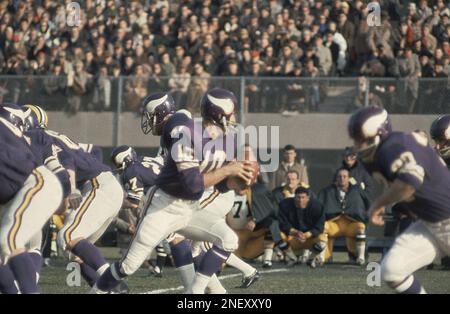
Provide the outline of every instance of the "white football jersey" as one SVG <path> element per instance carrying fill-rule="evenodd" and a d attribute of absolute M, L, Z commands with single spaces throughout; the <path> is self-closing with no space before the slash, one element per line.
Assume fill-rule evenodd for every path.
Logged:
<path fill-rule="evenodd" d="M 235 194 L 235 200 L 233 206 L 231 210 L 227 216 L 227 221 L 231 228 L 235 230 L 240 230 L 244 229 L 248 221 L 249 217 L 251 217 L 251 213 L 249 209 L 247 197 L 248 196 L 244 195 L 243 196 Z"/>

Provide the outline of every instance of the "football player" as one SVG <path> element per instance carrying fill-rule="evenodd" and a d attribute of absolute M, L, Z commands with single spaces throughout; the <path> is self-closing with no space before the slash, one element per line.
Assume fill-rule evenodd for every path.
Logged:
<path fill-rule="evenodd" d="M 47 129 L 41 108 L 33 105 L 28 105 L 23 107 L 26 117 L 26 135 L 30 140 L 32 147 L 40 146 L 44 147 L 51 146 L 53 155 L 46 159 L 47 166 L 51 166 L 52 170 L 56 172 L 62 167 L 66 169 L 69 175 L 69 189 L 68 195 L 65 199 L 65 206 L 71 210 L 64 219 L 64 226 L 58 233 L 57 244 L 64 250 L 71 252 L 75 256 L 69 256 L 80 264 L 81 273 L 89 284 L 93 284 L 101 273 L 107 268 L 108 264 L 98 249 L 94 244 L 104 232 L 112 220 L 117 214 L 123 202 L 123 191 L 120 185 L 107 166 L 103 164 L 91 154 L 87 153 L 76 143 L 64 135 Z M 58 159 L 60 164 L 53 165 Z"/>
<path fill-rule="evenodd" d="M 210 95 L 209 100 L 215 101 L 218 105 L 214 108 L 217 116 L 213 121 L 203 120 L 205 124 L 199 125 L 186 114 L 176 112 L 174 101 L 170 95 L 163 93 L 157 93 L 151 95 L 144 100 L 144 107 L 141 126 L 144 133 L 161 136 L 161 148 L 163 149 L 164 165 L 156 181 L 156 186 L 150 189 L 146 196 L 147 200 L 144 215 L 138 226 L 136 234 L 125 257 L 119 262 L 114 264 L 99 278 L 93 291 L 98 293 L 109 291 L 119 283 L 121 279 L 134 273 L 145 259 L 148 253 L 170 234 L 187 227 L 193 215 L 200 207 L 199 200 L 202 196 L 206 188 L 212 187 L 219 184 L 226 185 L 226 179 L 231 176 L 237 176 L 249 183 L 252 178 L 253 170 L 247 162 L 232 162 L 224 165 L 227 155 L 226 151 L 215 147 L 215 151 L 204 149 L 207 144 L 211 143 L 214 132 L 217 139 L 222 137 L 231 116 L 234 112 L 234 103 L 228 99 L 224 99 L 218 95 Z M 223 239 L 216 236 L 211 242 L 217 243 L 221 242 L 222 248 L 215 246 L 205 256 L 192 286 L 192 292 L 204 293 L 205 288 L 211 277 L 221 266 L 223 262 L 236 247 L 237 243 L 234 239 Z M 205 231 L 210 232 L 212 225 L 207 225 Z M 206 128 L 208 136 L 202 134 Z M 204 156 L 208 157 L 201 161 Z"/>
<path fill-rule="evenodd" d="M 430 131 L 431 136 L 435 143 L 435 147 L 439 154 L 444 160 L 447 165 L 447 167 L 450 171 L 450 114 L 447 114 L 438 118 L 433 122 L 431 126 Z M 441 264 L 443 265 L 445 269 L 450 269 L 450 256 L 446 256 L 441 260 Z"/>
<path fill-rule="evenodd" d="M 277 214 L 278 212 L 277 203 L 272 194 L 265 185 L 258 182 L 250 187 L 236 185 L 234 189 L 236 194 L 235 201 L 232 209 L 226 218 L 227 222 L 238 235 L 239 239 L 239 246 L 235 254 L 240 257 L 247 259 L 253 259 L 263 255 L 263 267 L 268 268 L 272 267 L 272 263 L 273 251 L 275 244 L 280 243 L 279 248 L 284 251 L 288 245 L 282 241 Z"/>
<path fill-rule="evenodd" d="M 36 265 L 27 250 L 27 245 L 33 236 L 38 233 L 51 216 L 61 206 L 63 195 L 61 184 L 56 176 L 42 164 L 41 160 L 33 154 L 22 132 L 24 121 L 24 114 L 21 108 L 12 104 L 1 104 L 0 109 L 0 140 L 2 147 L 0 154 L 0 179 L 1 183 L 0 196 L 0 201 L 2 213 L 0 235 L 1 260 L 4 264 L 0 268 L 2 282 L 10 283 L 2 290 L 7 293 L 37 293 Z M 19 289 L 10 284 L 13 277 L 16 281 Z"/>
<path fill-rule="evenodd" d="M 360 109 L 351 115 L 348 125 L 349 136 L 353 139 L 355 149 L 364 165 L 374 178 L 382 181 L 387 187 L 383 194 L 374 201 L 369 210 L 370 221 L 375 225 L 384 226 L 383 215 L 386 207 L 395 203 L 401 203 L 403 207 L 417 217 L 416 221 L 397 237 L 392 247 L 383 259 L 381 269 L 382 277 L 385 282 L 399 293 L 425 293 L 424 289 L 413 273 L 424 266 L 431 264 L 436 257 L 450 254 L 450 173 L 442 159 L 428 143 L 428 139 L 419 132 L 405 133 L 392 131 L 391 123 L 386 110 L 376 107 L 366 107 Z"/>
<path fill-rule="evenodd" d="M 450 169 L 450 114 L 447 114 L 438 118 L 433 122 L 431 126 L 430 131 L 431 136 L 435 143 L 435 147 L 439 154 L 444 160 L 446 163 L 448 168 Z"/>
<path fill-rule="evenodd" d="M 121 214 L 124 210 L 126 218 L 131 216 L 137 218 L 140 214 L 140 204 L 144 196 L 148 189 L 155 185 L 156 176 L 160 173 L 163 161 L 162 157 L 159 156 L 154 158 L 138 156 L 135 150 L 132 147 L 125 145 L 114 148 L 111 154 L 111 161 L 120 172 L 120 181 L 124 188 L 127 195 L 124 202 L 123 208 Z M 156 247 L 157 257 L 156 264 L 152 270 L 153 274 L 157 277 L 162 277 L 162 270 L 166 260 L 167 254 L 162 243 Z M 124 229 L 128 232 L 129 226 L 127 221 L 120 220 L 116 218 L 116 225 L 120 226 L 124 224 Z M 135 233 L 135 225 L 133 229 Z"/>

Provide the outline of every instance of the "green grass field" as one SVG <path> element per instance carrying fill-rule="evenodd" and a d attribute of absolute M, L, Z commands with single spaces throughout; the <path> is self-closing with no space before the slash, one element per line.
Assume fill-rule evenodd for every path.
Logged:
<path fill-rule="evenodd" d="M 364 294 L 393 293 L 384 283 L 379 287 L 369 287 L 366 283 L 366 278 L 369 273 L 365 268 L 345 263 L 346 254 L 336 253 L 334 257 L 336 264 L 326 264 L 323 268 L 311 269 L 306 266 L 299 265 L 292 268 L 286 268 L 282 263 L 274 263 L 274 267 L 270 270 L 260 269 L 262 273 L 261 279 L 248 289 L 235 288 L 240 284 L 241 277 L 236 270 L 228 267 L 221 274 L 222 282 L 228 293 L 239 294 L 253 294 L 257 293 L 268 294 L 272 293 L 283 294 L 299 294 L 303 293 L 314 294 L 320 294 L 351 293 Z M 131 293 L 181 293 L 184 291 L 178 288 L 181 284 L 173 267 L 166 267 L 162 278 L 150 277 L 148 269 L 141 269 L 127 280 Z M 66 269 L 66 261 L 57 258 L 54 262 L 55 267 L 45 267 L 41 274 L 40 287 L 42 293 L 51 294 L 57 293 L 71 294 L 88 293 L 89 287 L 83 280 L 81 287 L 69 287 L 66 283 L 66 278 L 69 273 Z M 444 271 L 437 267 L 433 270 L 421 270 L 416 274 L 429 293 L 450 293 L 450 271 Z M 106 257 L 112 260 L 117 257 L 116 249 L 103 249 Z M 371 254 L 370 261 L 375 261 L 379 258 L 379 254 Z"/>

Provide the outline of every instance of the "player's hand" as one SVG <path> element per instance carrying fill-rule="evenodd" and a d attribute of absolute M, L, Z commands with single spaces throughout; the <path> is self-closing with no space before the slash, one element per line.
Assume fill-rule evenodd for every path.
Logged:
<path fill-rule="evenodd" d="M 305 233 L 301 232 L 302 231 L 298 231 L 297 236 L 296 236 L 299 241 L 303 243 L 304 242 L 305 242 L 307 238 L 306 239 Z"/>
<path fill-rule="evenodd" d="M 371 207 L 368 212 L 369 218 L 371 223 L 377 226 L 384 226 L 385 222 L 383 216 L 385 209 L 384 207 Z"/>
<path fill-rule="evenodd" d="M 251 165 L 252 163 L 249 161 L 233 161 L 226 166 L 228 171 L 228 176 L 236 176 L 240 178 L 248 184 L 249 186 L 253 178 L 253 169 Z"/>
<path fill-rule="evenodd" d="M 250 231 L 253 231 L 255 228 L 256 224 L 254 220 L 249 220 L 247 223 L 245 228 Z"/>
<path fill-rule="evenodd" d="M 134 235 L 136 233 L 136 229 L 135 225 L 131 224 L 130 224 L 128 228 L 128 233 L 132 235 Z"/>
<path fill-rule="evenodd" d="M 80 205 L 82 200 L 82 196 L 80 192 L 77 190 L 76 190 L 69 195 L 67 199 L 69 204 L 69 208 L 74 210 L 78 208 Z"/>

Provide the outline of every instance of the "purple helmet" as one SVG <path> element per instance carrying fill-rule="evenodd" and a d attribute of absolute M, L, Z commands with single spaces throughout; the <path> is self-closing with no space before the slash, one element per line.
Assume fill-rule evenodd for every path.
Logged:
<path fill-rule="evenodd" d="M 348 122 L 348 129 L 349 135 L 357 144 L 366 143 L 366 147 L 355 147 L 359 156 L 362 161 L 369 162 L 376 150 L 378 146 L 392 131 L 392 126 L 387 111 L 382 108 L 371 106 L 369 107 L 365 107 L 358 110 L 352 114 Z"/>
<path fill-rule="evenodd" d="M 146 97 L 143 102 L 143 107 L 141 119 L 141 128 L 144 134 L 152 133 L 154 135 L 161 135 L 162 131 L 163 123 L 168 115 L 172 114 L 176 112 L 175 103 L 172 97 L 167 93 L 155 93 Z"/>
<path fill-rule="evenodd" d="M 0 118 L 4 119 L 16 127 L 21 131 L 23 131 L 25 120 L 25 115 L 21 107 L 11 103 L 2 103 L 4 104 L 0 104 Z"/>
<path fill-rule="evenodd" d="M 430 129 L 430 133 L 432 138 L 436 143 L 436 147 L 438 151 L 442 158 L 446 159 L 450 159 L 450 114 L 447 114 L 436 119 L 432 124 Z"/>
<path fill-rule="evenodd" d="M 111 154 L 111 159 L 112 163 L 116 166 L 117 169 L 123 169 L 134 162 L 138 161 L 137 155 L 135 151 L 132 147 L 125 145 L 124 145 L 114 148 Z"/>
<path fill-rule="evenodd" d="M 230 91 L 224 89 L 218 88 L 213 88 L 206 93 L 203 97 L 201 101 L 201 114 L 202 118 L 222 127 L 224 129 L 229 125 L 231 117 L 234 113 L 237 106 L 237 100 L 234 94 Z"/>

